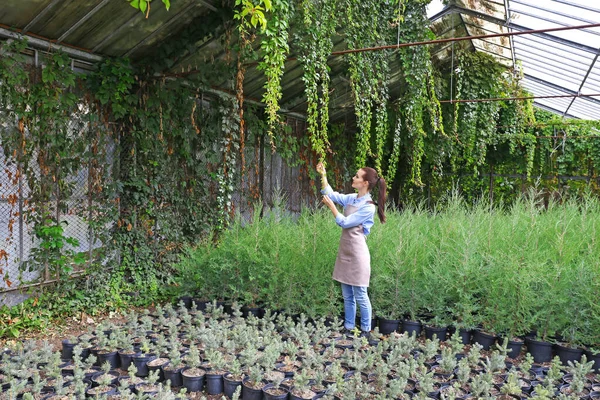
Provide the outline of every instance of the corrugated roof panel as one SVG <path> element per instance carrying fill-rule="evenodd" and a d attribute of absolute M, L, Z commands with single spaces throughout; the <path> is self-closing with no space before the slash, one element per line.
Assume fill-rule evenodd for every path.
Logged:
<path fill-rule="evenodd" d="M 600 105 L 592 103 L 590 101 L 583 98 L 577 98 L 569 109 L 569 113 L 583 119 L 596 120 L 600 118 L 600 111 L 599 113 Z"/>
<path fill-rule="evenodd" d="M 573 26 L 597 23 L 600 19 L 600 14 L 595 12 L 585 10 L 556 1 L 546 1 L 542 2 L 530 0 L 509 0 L 511 15 L 516 23 L 535 29 L 540 29 L 553 28 L 563 26 Z M 590 46 L 595 47 L 600 37 L 600 28 L 591 28 L 585 30 L 553 32 L 552 35 Z"/>

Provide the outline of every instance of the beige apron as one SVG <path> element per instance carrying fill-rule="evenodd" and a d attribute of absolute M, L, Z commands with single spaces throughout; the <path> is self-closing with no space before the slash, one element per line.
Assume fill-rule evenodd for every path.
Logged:
<path fill-rule="evenodd" d="M 356 286 L 368 287 L 370 278 L 370 254 L 367 246 L 362 224 L 360 225 L 342 230 L 338 253 L 333 274 L 333 279 L 341 283 Z M 349 216 L 359 209 L 351 205 L 347 205 L 344 210 L 344 216 Z"/>

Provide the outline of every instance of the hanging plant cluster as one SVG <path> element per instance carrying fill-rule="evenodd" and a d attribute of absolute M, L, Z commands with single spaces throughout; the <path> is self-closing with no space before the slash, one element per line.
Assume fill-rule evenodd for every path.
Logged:
<path fill-rule="evenodd" d="M 357 147 L 355 161 L 355 168 L 361 168 L 366 165 L 368 156 L 373 158 L 375 167 L 382 175 L 382 165 L 383 149 L 388 133 L 387 103 L 389 98 L 387 85 L 389 80 L 389 63 L 390 51 L 352 52 L 348 56 L 350 80 L 354 101 L 354 106 L 358 129 Z M 345 13 L 345 28 L 344 33 L 349 50 L 373 47 L 386 44 L 390 36 L 389 27 L 393 18 L 395 9 L 393 2 L 382 3 L 378 1 L 361 1 L 347 0 L 343 2 Z M 375 152 L 371 150 L 371 131 L 375 130 Z M 373 114 L 375 123 L 373 128 Z"/>
<path fill-rule="evenodd" d="M 402 121 L 408 137 L 413 145 L 410 155 L 411 182 L 418 186 L 422 186 L 421 173 L 421 165 L 425 152 L 425 138 L 427 134 L 425 128 L 425 118 L 428 112 L 430 119 L 430 135 L 439 135 L 444 133 L 441 117 L 441 110 L 434 87 L 435 83 L 429 48 L 425 46 L 400 47 L 398 54 L 404 73 L 406 88 L 399 101 Z M 433 38 L 426 12 L 426 7 L 429 1 L 421 0 L 406 2 L 404 20 L 400 25 L 398 34 L 400 42 L 418 42 Z M 393 158 L 389 163 L 396 162 Z"/>
<path fill-rule="evenodd" d="M 466 168 L 472 167 L 474 173 L 484 164 L 488 146 L 498 144 L 497 129 L 496 124 L 490 121 L 498 121 L 500 102 L 461 102 L 457 108 L 458 138 L 463 162 Z M 503 87 L 502 83 L 505 70 L 491 55 L 483 52 L 465 52 L 459 57 L 458 77 L 459 89 L 457 89 L 457 99 L 463 98 L 468 99 L 479 99 L 489 97 L 495 98 L 502 97 L 501 91 Z"/>
<path fill-rule="evenodd" d="M 312 148 L 320 161 L 324 161 L 329 145 L 327 130 L 329 121 L 329 89 L 330 79 L 327 61 L 333 47 L 332 37 L 335 33 L 338 9 L 338 2 L 325 0 L 303 0 L 299 8 L 297 41 L 299 45 L 299 58 L 304 70 L 303 79 L 308 106 L 307 113 L 307 128 Z"/>
<path fill-rule="evenodd" d="M 268 128 L 267 132 L 273 150 L 275 150 L 274 135 L 275 126 L 279 121 L 277 112 L 279 111 L 279 101 L 282 96 L 281 79 L 284 72 L 285 61 L 289 51 L 288 39 L 289 31 L 289 21 L 292 19 L 294 10 L 293 5 L 289 0 L 274 0 L 271 5 L 272 9 L 268 16 L 267 24 L 263 32 L 264 37 L 261 42 L 262 61 L 259 62 L 258 69 L 263 70 L 266 78 L 265 86 L 265 92 L 262 99 L 265 106 L 265 111 L 267 118 Z"/>
<path fill-rule="evenodd" d="M 32 248 L 28 260 L 21 260 L 19 277 L 10 277 L 8 271 L 0 271 L 8 287 L 14 279 L 22 279 L 21 272 L 40 272 L 44 278 L 59 277 L 72 270 L 74 264 L 82 264 L 84 256 L 75 252 L 71 246 L 78 246 L 78 241 L 66 234 L 61 216 L 66 212 L 68 199 L 74 191 L 75 183 L 72 178 L 92 157 L 100 159 L 102 154 L 92 154 L 86 127 L 88 121 L 87 110 L 90 106 L 85 99 L 79 100 L 76 94 L 76 75 L 70 67 L 70 60 L 65 54 L 57 53 L 39 56 L 40 66 L 27 64 L 22 52 L 27 48 L 27 41 L 6 41 L 0 47 L 0 108 L 0 128 L 2 132 L 2 147 L 7 165 L 15 170 L 13 183 L 19 190 L 8 199 L 12 208 L 16 207 L 19 199 L 23 200 L 22 211 L 11 209 L 9 228 L 11 232 L 15 217 L 22 212 L 24 218 L 32 227 L 33 234 L 39 245 Z M 23 185 L 17 185 L 21 178 Z"/>

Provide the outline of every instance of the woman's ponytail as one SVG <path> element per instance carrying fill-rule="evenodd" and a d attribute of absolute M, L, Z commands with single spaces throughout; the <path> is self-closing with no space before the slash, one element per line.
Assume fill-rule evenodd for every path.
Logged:
<path fill-rule="evenodd" d="M 383 177 L 379 176 L 376 170 L 372 168 L 368 167 L 361 168 L 364 172 L 363 180 L 364 178 L 369 184 L 369 192 L 378 187 L 377 207 L 377 211 L 379 219 L 381 223 L 386 223 L 385 210 L 385 206 L 387 191 L 386 193 L 387 188 L 385 180 Z"/>
<path fill-rule="evenodd" d="M 379 219 L 381 223 L 386 223 L 385 209 L 385 205 L 387 192 L 387 188 L 385 180 L 383 177 L 379 177 L 378 180 L 379 193 L 378 194 L 378 209 L 377 211 Z"/>

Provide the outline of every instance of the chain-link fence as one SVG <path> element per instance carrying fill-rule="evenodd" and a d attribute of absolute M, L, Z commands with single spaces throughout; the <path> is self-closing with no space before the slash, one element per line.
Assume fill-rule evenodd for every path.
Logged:
<path fill-rule="evenodd" d="M 92 250 L 102 245 L 88 221 L 94 220 L 93 211 L 97 206 L 93 191 L 89 190 L 92 178 L 88 165 L 82 164 L 75 174 L 68 177 L 67 182 L 69 196 L 65 198 L 57 198 L 57 190 L 51 200 L 42 204 L 32 201 L 27 181 L 20 166 L 6 160 L 4 150 L 0 145 L 0 278 L 0 304 L 15 305 L 27 297 L 23 289 L 53 282 L 60 278 L 60 270 L 38 267 L 30 268 L 29 262 L 32 256 L 32 250 L 39 248 L 40 242 L 33 230 L 33 223 L 27 219 L 30 210 L 43 207 L 64 229 L 62 237 L 75 239 L 77 245 L 66 245 L 75 253 L 83 253 L 88 255 L 87 260 L 91 259 Z M 114 143 L 110 143 L 107 150 L 107 163 L 111 164 L 114 151 Z M 87 264 L 75 266 L 71 272 L 73 276 L 80 274 Z M 30 167 L 38 177 L 40 173 L 39 166 L 32 161 L 36 158 L 32 157 Z"/>
<path fill-rule="evenodd" d="M 15 305 L 26 298 L 23 289 L 53 282 L 59 278 L 57 273 L 44 268 L 28 271 L 27 266 L 33 249 L 38 248 L 40 243 L 33 231 L 33 223 L 27 220 L 27 212 L 30 207 L 39 207 L 41 204 L 32 204 L 26 178 L 15 164 L 8 162 L 4 155 L 4 149 L 0 148 L 0 276 L 0 304 Z M 271 152 L 270 145 L 247 146 L 245 150 L 246 160 L 246 167 L 243 178 L 233 194 L 233 203 L 236 211 L 242 214 L 243 218 L 250 218 L 259 198 L 264 207 L 282 207 L 293 213 L 299 213 L 304 206 L 315 204 L 317 198 L 314 183 L 310 181 L 306 165 L 290 167 L 279 154 Z M 89 166 L 84 164 L 67 180 L 70 188 L 68 197 L 59 199 L 54 198 L 43 205 L 49 212 L 64 228 L 63 236 L 76 239 L 79 244 L 71 250 L 88 254 L 88 259 L 92 260 L 92 250 L 103 245 L 98 238 L 100 232 L 95 232 L 88 222 L 97 220 L 93 211 L 103 207 L 90 189 L 93 179 Z M 113 165 L 113 156 L 116 152 L 116 144 L 111 141 L 107 154 L 106 164 Z M 70 273 L 77 276 L 85 266 L 74 270 Z M 39 168 L 34 164 L 33 168 L 39 173 Z M 110 223 L 102 229 L 110 229 Z M 297 128 L 303 130 L 303 124 Z"/>

